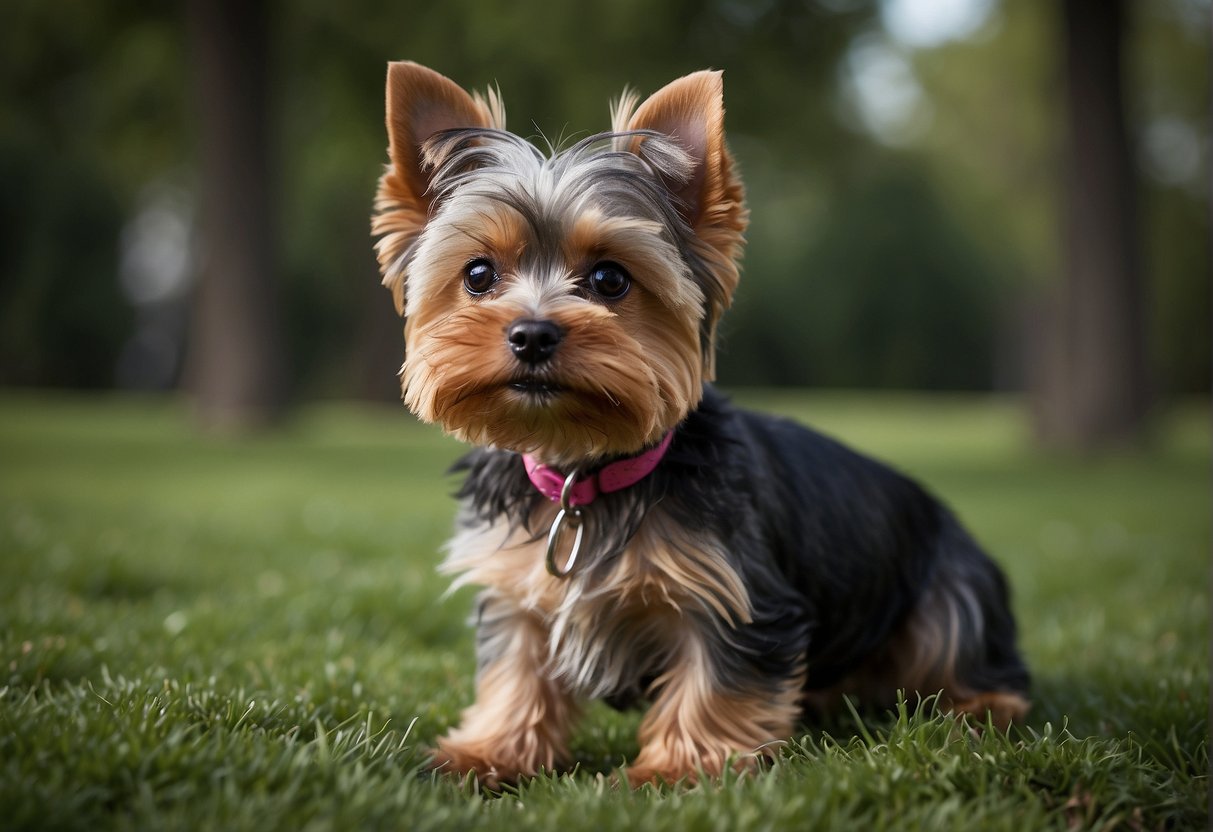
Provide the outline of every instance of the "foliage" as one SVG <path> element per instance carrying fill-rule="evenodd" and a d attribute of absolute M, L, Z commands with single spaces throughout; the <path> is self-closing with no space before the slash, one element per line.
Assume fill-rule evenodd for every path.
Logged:
<path fill-rule="evenodd" d="M 905 54 L 923 94 L 922 129 L 898 146 L 887 146 L 855 122 L 843 81 L 858 44 L 887 38 L 872 0 L 771 0 L 767 2 L 596 0 L 570 5 L 528 0 L 393 4 L 291 0 L 273 5 L 272 112 L 276 132 L 281 284 L 298 391 L 395 397 L 392 374 L 400 359 L 396 324 L 378 284 L 366 226 L 370 199 L 384 154 L 382 100 L 384 63 L 405 56 L 431 65 L 470 87 L 501 86 L 515 131 L 553 143 L 607 126 L 607 102 L 629 83 L 648 93 L 681 73 L 707 65 L 725 69 L 730 138 L 749 186 L 753 218 L 745 275 L 720 366 L 725 381 L 861 386 L 986 388 L 1016 385 L 1023 344 L 1033 339 L 1022 312 L 1059 274 L 1058 62 L 1055 5 L 1042 0 L 996 3 L 991 23 L 969 40 Z M 12 1 L 0 7 L 0 208 L 6 221 L 0 258 L 0 382 L 108 386 L 118 354 L 154 324 L 184 341 L 187 295 L 173 309 L 132 308 L 116 283 L 122 229 L 165 185 L 193 192 L 195 99 L 185 27 L 174 4 Z M 1206 175 L 1159 180 L 1143 148 L 1143 214 L 1155 360 L 1164 392 L 1208 389 L 1209 355 L 1189 345 L 1209 342 Z M 1140 6 L 1130 44 L 1135 134 L 1145 149 L 1160 118 L 1206 135 L 1208 33 L 1198 0 L 1169 0 Z M 872 327 L 896 308 L 901 335 Z M 901 345 L 910 337 L 919 355 L 910 360 Z"/>
<path fill-rule="evenodd" d="M 747 379 L 748 383 L 848 387 L 858 378 L 875 387 L 915 386 L 926 389 L 980 389 L 991 386 L 996 344 L 991 335 L 1001 324 L 998 300 L 1006 292 L 988 258 L 957 227 L 937 193 L 912 165 L 887 163 L 838 199 L 809 241 L 803 262 L 771 263 L 770 255 L 757 258 L 771 268 L 765 275 L 765 292 L 742 293 L 735 311 L 725 324 L 727 335 L 721 363 L 722 379 Z"/>
<path fill-rule="evenodd" d="M 917 53 L 913 64 L 931 102 L 931 124 L 914 149 L 931 182 L 938 183 L 957 223 L 989 259 L 999 262 L 1003 285 L 1018 289 L 1003 326 L 1023 340 L 1033 339 L 1032 314 L 1046 289 L 1062 275 L 1061 114 L 1059 43 L 1056 3 L 1029 0 L 1001 5 L 998 31 L 990 36 Z M 1125 56 L 1131 141 L 1139 157 L 1140 213 L 1152 367 L 1161 392 L 1204 390 L 1213 371 L 1209 350 L 1192 350 L 1190 344 L 1211 341 L 1208 220 L 1207 157 L 1192 147 L 1194 177 L 1167 179 L 1158 172 L 1157 155 L 1185 156 L 1167 147 L 1153 147 L 1152 136 L 1161 124 L 1179 124 L 1198 145 L 1209 132 L 1208 9 L 1184 0 L 1172 3 L 1132 3 Z"/>
<path fill-rule="evenodd" d="M 620 790 L 610 782 L 613 769 L 634 752 L 637 716 L 594 707 L 574 739 L 579 771 L 535 780 L 492 800 L 469 785 L 423 773 L 424 747 L 471 698 L 472 652 L 467 591 L 448 598 L 434 567 L 454 511 L 443 472 L 460 450 L 394 408 L 310 406 L 282 433 L 229 442 L 200 439 L 188 429 L 181 401 L 4 395 L 0 400 L 0 809 L 7 829 L 588 828 L 683 829 L 1198 829 L 1208 823 L 1208 426 L 1204 404 L 1171 412 L 1153 455 L 1111 457 L 1094 464 L 1027 453 L 1016 401 L 997 399 L 782 393 L 748 402 L 804 419 L 908 470 L 946 498 L 1008 569 L 1035 684 L 1035 708 L 1024 730 L 973 736 L 914 700 L 891 715 L 839 713 L 825 724 L 805 726 L 764 774 L 691 789 Z"/>
<path fill-rule="evenodd" d="M 109 384 L 116 357 L 130 329 L 132 313 L 118 291 L 115 244 L 121 222 L 114 196 L 88 167 L 70 162 L 55 164 L 45 156 L 16 144 L 0 144 L 0 271 L 0 318 L 0 383 L 95 387 Z"/>

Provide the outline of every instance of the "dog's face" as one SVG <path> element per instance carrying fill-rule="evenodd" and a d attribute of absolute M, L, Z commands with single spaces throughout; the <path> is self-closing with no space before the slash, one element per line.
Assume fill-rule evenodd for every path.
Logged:
<path fill-rule="evenodd" d="M 732 300 L 746 219 L 742 190 L 724 140 L 721 74 L 702 71 L 675 81 L 641 104 L 627 94 L 615 108 L 613 130 L 548 157 L 504 128 L 504 114 L 498 96 L 474 97 L 432 70 L 405 62 L 388 65 L 387 103 L 390 163 L 380 181 L 373 227 L 384 281 L 405 319 L 406 358 L 401 373 L 404 401 L 417 415 L 465 441 L 534 454 L 547 463 L 567 467 L 637 451 L 656 442 L 699 402 L 703 381 L 711 376 L 716 322 Z"/>

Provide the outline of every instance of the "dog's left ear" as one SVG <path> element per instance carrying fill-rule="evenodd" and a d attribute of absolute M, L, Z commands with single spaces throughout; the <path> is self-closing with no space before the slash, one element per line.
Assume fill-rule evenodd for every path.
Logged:
<path fill-rule="evenodd" d="M 704 352 L 706 376 L 714 377 L 714 347 L 716 323 L 730 304 L 739 278 L 738 262 L 741 255 L 748 218 L 742 183 L 734 170 L 734 163 L 725 142 L 722 71 L 703 70 L 677 79 L 645 100 L 626 123 L 627 131 L 650 130 L 671 138 L 689 156 L 692 166 L 688 176 L 668 179 L 667 184 L 684 217 L 695 233 L 692 247 L 698 263 L 692 265 L 706 292 Z M 628 149 L 644 157 L 644 135 L 631 138 Z"/>
<path fill-rule="evenodd" d="M 627 131 L 650 130 L 672 138 L 689 156 L 694 166 L 686 182 L 670 182 L 671 189 L 683 207 L 685 218 L 693 228 L 703 215 L 705 204 L 720 187 L 725 153 L 723 126 L 724 113 L 722 72 L 705 70 L 688 75 L 671 83 L 654 94 L 641 104 L 627 123 Z M 631 139 L 629 150 L 643 155 L 644 136 Z"/>

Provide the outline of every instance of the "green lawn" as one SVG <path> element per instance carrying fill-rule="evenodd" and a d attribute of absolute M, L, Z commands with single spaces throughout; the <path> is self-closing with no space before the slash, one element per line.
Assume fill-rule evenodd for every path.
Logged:
<path fill-rule="evenodd" d="M 0 393 L 0 829 L 258 829 L 451 828 L 572 829 L 1204 829 L 1208 820 L 1210 449 L 1207 403 L 1179 409 L 1160 421 L 1155 452 L 1090 461 L 1048 458 L 1030 450 L 1016 401 L 903 396 L 746 394 L 739 400 L 798 416 L 920 477 L 951 504 L 1011 575 L 1025 650 L 1036 677 L 1034 710 L 1026 729 L 974 737 L 915 705 L 863 723 L 847 712 L 792 739 L 777 763 L 760 775 L 689 789 L 619 790 L 610 771 L 635 752 L 636 716 L 593 707 L 575 741 L 579 772 L 532 781 L 497 799 L 482 798 L 472 785 L 422 773 L 425 743 L 455 720 L 471 694 L 470 592 L 442 599 L 445 583 L 433 571 L 454 510 L 445 469 L 461 450 L 398 408 L 328 405 L 307 407 L 285 431 L 241 442 L 204 439 L 190 432 L 183 405 L 173 400 L 36 396 Z"/>

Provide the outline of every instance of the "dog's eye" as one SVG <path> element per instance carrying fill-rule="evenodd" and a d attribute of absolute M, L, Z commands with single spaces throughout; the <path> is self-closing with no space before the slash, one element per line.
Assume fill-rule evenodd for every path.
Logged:
<path fill-rule="evenodd" d="M 491 290 L 498 280 L 498 275 L 493 264 L 489 260 L 481 258 L 473 260 L 464 267 L 464 285 L 467 292 L 474 296 L 482 295 Z"/>
<path fill-rule="evenodd" d="M 593 292 L 606 299 L 615 300 L 623 297 L 630 287 L 630 278 L 627 272 L 616 263 L 605 261 L 595 265 L 588 274 L 588 285 Z"/>

